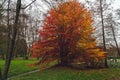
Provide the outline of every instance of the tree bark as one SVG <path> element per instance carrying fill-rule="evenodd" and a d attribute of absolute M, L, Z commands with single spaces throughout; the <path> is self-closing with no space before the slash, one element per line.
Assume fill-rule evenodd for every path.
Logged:
<path fill-rule="evenodd" d="M 8 55 L 8 58 L 7 56 L 8 60 L 7 58 L 6 60 L 5 68 L 3 74 L 3 79 L 1 80 L 7 80 L 8 73 L 10 66 L 13 53 L 15 43 L 17 32 L 18 25 L 17 27 L 18 23 L 19 15 L 21 7 L 21 0 L 17 0 L 16 11 L 16 15 L 14 24 L 13 29 L 12 39 L 11 40 L 10 47 Z"/>
<path fill-rule="evenodd" d="M 67 57 L 68 53 L 67 49 L 67 45 L 65 45 L 65 40 L 64 42 L 65 38 L 64 40 L 64 35 L 60 34 L 58 39 L 59 43 L 59 47 L 60 59 L 60 64 L 63 66 L 67 66 L 68 64 L 68 58 Z"/>
<path fill-rule="evenodd" d="M 103 41 L 103 45 L 105 51 L 106 49 L 105 35 L 104 24 L 103 14 L 102 1 L 103 0 L 100 0 L 100 12 L 102 25 L 102 31 Z"/>
<path fill-rule="evenodd" d="M 59 63 L 63 66 L 67 66 L 68 64 L 67 51 L 65 51 L 65 49 L 62 45 L 60 48 L 60 59 L 61 63 Z"/>
<path fill-rule="evenodd" d="M 4 53 L 1 53 L 1 56 L 3 60 L 5 60 Z"/>
<path fill-rule="evenodd" d="M 10 43 L 10 25 L 9 21 L 10 23 L 9 16 L 10 15 L 9 12 L 10 7 L 9 9 L 10 5 L 10 1 L 12 0 L 8 0 L 8 5 L 7 18 L 7 23 L 8 33 L 7 37 L 8 39 L 7 44 L 7 48 L 6 59 L 8 58 L 8 55 Z"/>
<path fill-rule="evenodd" d="M 106 47 L 105 36 L 104 24 L 103 13 L 102 0 L 100 0 L 100 12 L 102 25 L 102 31 L 103 41 L 103 45 L 104 49 L 103 47 L 104 51 L 106 51 Z M 106 57 L 104 64 L 105 62 L 105 67 L 108 67 L 107 60 L 107 59 Z"/>

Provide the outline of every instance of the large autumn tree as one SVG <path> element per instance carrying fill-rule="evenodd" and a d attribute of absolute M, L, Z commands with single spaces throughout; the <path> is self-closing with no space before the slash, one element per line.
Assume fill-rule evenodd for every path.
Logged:
<path fill-rule="evenodd" d="M 105 54 L 101 50 L 96 47 L 96 43 L 95 38 L 93 38 L 91 34 L 93 34 L 94 29 L 92 27 L 93 20 L 92 19 L 90 11 L 87 10 L 83 5 L 78 2 L 74 0 L 73 1 L 65 2 L 61 4 L 60 4 L 55 8 L 50 10 L 48 16 L 46 17 L 42 27 L 43 28 L 39 30 L 39 39 L 37 42 L 33 43 L 33 45 L 31 49 L 33 52 L 33 56 L 36 57 L 40 57 L 40 61 L 38 63 L 50 62 L 58 59 L 61 64 L 62 65 L 66 65 L 70 62 L 72 61 L 85 62 L 91 64 L 95 62 L 96 61 L 100 61 L 105 58 Z"/>

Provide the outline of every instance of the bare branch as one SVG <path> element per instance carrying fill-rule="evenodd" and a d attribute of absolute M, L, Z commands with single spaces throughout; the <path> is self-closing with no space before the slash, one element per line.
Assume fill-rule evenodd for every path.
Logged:
<path fill-rule="evenodd" d="M 5 0 L 2 2 L 2 7 L 6 1 L 7 0 Z"/>
<path fill-rule="evenodd" d="M 37 0 L 35 0 L 33 1 L 23 8 L 20 9 L 25 9 L 35 2 Z"/>

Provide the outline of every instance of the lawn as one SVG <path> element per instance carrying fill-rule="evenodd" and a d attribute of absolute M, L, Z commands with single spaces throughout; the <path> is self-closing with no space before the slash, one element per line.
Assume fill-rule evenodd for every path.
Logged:
<path fill-rule="evenodd" d="M 54 67 L 40 71 L 40 72 L 33 73 L 25 76 L 19 77 L 17 77 L 9 80 L 120 80 L 120 68 L 114 68 L 113 67 L 115 66 L 111 66 L 111 64 L 114 65 L 116 64 L 117 66 L 118 67 L 120 64 L 119 65 L 120 62 L 110 62 L 108 59 L 108 63 L 110 68 L 106 69 L 93 69 L 89 70 L 91 69 L 85 70 L 73 69 L 65 67 Z M 38 66 L 34 67 L 29 67 L 28 65 L 37 61 L 36 59 L 32 59 L 26 60 L 19 59 L 15 60 L 12 60 L 12 61 L 9 73 L 9 77 L 24 73 L 35 70 L 39 68 Z M 0 60 L 0 66 L 2 69 L 3 70 L 4 65 L 4 61 L 2 60 Z M 53 65 L 57 63 L 55 63 L 50 64 Z"/>
<path fill-rule="evenodd" d="M 41 71 L 36 73 L 27 75 L 22 77 L 18 77 L 11 80 L 120 80 L 120 69 L 118 68 L 114 68 L 102 69 L 98 69 L 84 70 L 80 70 L 74 69 L 63 67 L 55 67 L 51 68 L 44 70 Z"/>
<path fill-rule="evenodd" d="M 36 59 L 32 59 L 26 60 L 18 59 L 16 60 L 12 60 L 10 68 L 9 75 L 8 74 L 9 77 L 12 76 L 19 74 L 26 73 L 24 72 L 32 71 L 38 69 L 37 65 L 36 67 L 29 67 L 28 65 L 37 61 Z M 3 71 L 4 63 L 6 61 L 0 60 L 0 61 L 0 69 L 1 67 Z"/>

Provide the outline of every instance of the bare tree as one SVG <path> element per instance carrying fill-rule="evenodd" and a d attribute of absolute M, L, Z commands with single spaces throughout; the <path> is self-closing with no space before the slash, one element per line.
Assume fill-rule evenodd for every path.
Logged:
<path fill-rule="evenodd" d="M 111 27 L 111 29 L 113 36 L 116 46 L 119 57 L 120 55 L 120 50 L 119 52 L 118 42 L 117 42 L 115 33 L 112 23 L 110 27 Z"/>
<path fill-rule="evenodd" d="M 10 43 L 10 29 L 11 31 L 10 26 L 10 22 L 9 24 L 10 20 L 9 18 L 10 14 L 9 12 L 11 11 L 9 11 L 10 7 L 10 4 L 11 0 L 8 0 L 8 4 L 7 17 L 7 23 L 8 33 L 8 37 L 7 48 L 6 59 L 8 59 L 8 55 Z"/>
<path fill-rule="evenodd" d="M 105 39 L 105 35 L 104 24 L 103 13 L 102 0 L 100 0 L 100 12 L 101 18 L 102 28 L 102 32 L 103 40 L 103 44 L 104 50 L 106 50 L 106 46 Z"/>
<path fill-rule="evenodd" d="M 9 59 L 6 59 L 5 69 L 4 70 L 2 80 L 7 80 L 8 73 L 10 66 L 12 56 L 14 48 L 16 38 L 18 26 L 19 12 L 20 14 L 21 4 L 21 0 L 17 0 L 16 11 L 16 15 L 14 24 L 12 37 L 10 45 L 10 48 L 8 53 L 8 57 L 7 58 Z"/>
<path fill-rule="evenodd" d="M 115 16 L 114 18 L 112 13 L 111 13 L 107 16 L 106 20 L 108 27 L 107 26 L 108 30 L 107 29 L 108 33 L 111 33 L 111 35 L 109 34 L 111 37 L 111 39 L 112 37 L 114 42 L 115 42 L 116 49 L 119 56 L 120 56 L 120 54 L 117 38 L 116 40 L 117 36 L 116 38 L 117 35 L 116 35 L 118 31 L 119 28 L 116 26 L 119 26 L 119 22 Z M 112 42 L 112 39 L 111 40 Z"/>

